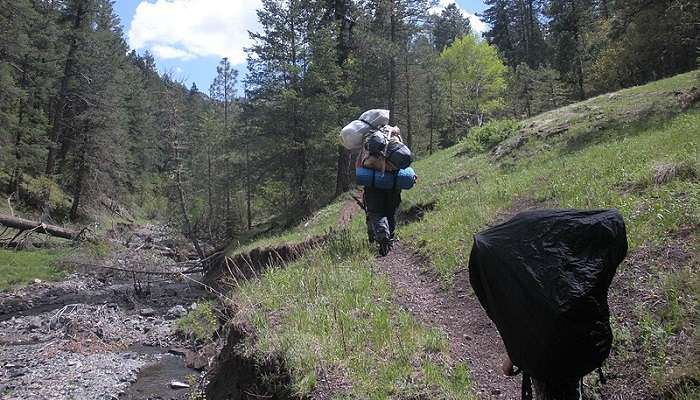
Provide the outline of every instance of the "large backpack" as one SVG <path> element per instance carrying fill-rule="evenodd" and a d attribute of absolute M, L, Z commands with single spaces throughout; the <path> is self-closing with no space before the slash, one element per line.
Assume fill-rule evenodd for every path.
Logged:
<path fill-rule="evenodd" d="M 389 110 L 377 109 L 372 109 L 363 113 L 358 120 L 354 120 L 342 129 L 340 135 L 341 143 L 349 150 L 358 150 L 362 148 L 364 138 L 368 133 L 379 130 L 389 122 L 390 114 Z"/>
<path fill-rule="evenodd" d="M 409 167 L 413 160 L 413 156 L 409 148 L 403 142 L 400 134 L 394 134 L 399 131 L 397 128 L 386 126 L 378 130 L 367 134 L 364 141 L 363 150 L 360 156 L 361 160 L 361 165 L 366 168 L 384 171 L 391 171 L 405 169 Z"/>
<path fill-rule="evenodd" d="M 475 235 L 469 266 L 470 282 L 481 304 L 498 329 L 509 354 L 514 363 L 532 378 L 545 381 L 558 381 L 579 379 L 599 367 L 608 356 L 611 348 L 612 340 L 607 299 L 608 289 L 619 265 L 626 255 L 628 245 L 623 217 L 615 210 L 539 210 L 520 213 L 508 221 Z"/>

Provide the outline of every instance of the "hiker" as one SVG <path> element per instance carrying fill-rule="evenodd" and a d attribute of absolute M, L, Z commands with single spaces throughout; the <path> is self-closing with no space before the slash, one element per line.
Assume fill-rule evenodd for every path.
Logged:
<path fill-rule="evenodd" d="M 401 182 L 405 177 L 400 167 L 406 168 L 410 165 L 412 157 L 409 150 L 403 143 L 399 127 L 386 125 L 375 133 L 371 133 L 365 141 L 365 148 L 358 158 L 357 163 L 358 168 L 364 167 L 372 170 L 374 185 L 364 185 L 363 201 L 365 209 L 369 243 L 378 243 L 380 256 L 387 256 L 395 241 L 396 217 L 397 211 L 401 201 L 401 187 L 411 187 L 416 180 L 415 175 L 411 169 L 411 176 L 406 178 L 411 181 L 409 186 L 402 185 Z M 394 183 L 387 187 L 377 186 L 377 179 L 381 180 L 387 178 Z M 391 148 L 395 143 L 398 147 L 398 151 L 387 154 L 387 148 Z M 386 142 L 374 143 L 375 138 Z M 399 158 L 403 153 L 405 158 Z"/>
<path fill-rule="evenodd" d="M 534 397 L 535 400 L 581 400 L 582 396 L 582 379 L 577 379 L 568 381 L 556 382 L 545 382 L 534 379 L 531 379 Z M 521 371 L 516 369 L 510 357 L 506 354 L 502 367 L 502 371 L 505 376 L 512 377 L 518 375 Z M 529 388 L 525 388 L 523 392 L 529 390 Z"/>
<path fill-rule="evenodd" d="M 363 196 L 363 201 L 365 208 L 368 233 L 368 238 L 370 243 L 378 242 L 380 255 L 385 256 L 389 253 L 395 240 L 396 214 L 401 201 L 401 189 L 381 189 L 369 186 L 365 186 Z"/>
<path fill-rule="evenodd" d="M 494 322 L 509 355 L 502 366 L 504 374 L 512 376 L 522 371 L 522 400 L 580 400 L 582 395 L 582 377 L 596 370 L 604 383 L 601 367 L 610 354 L 613 339 L 607 294 L 618 267 L 626 256 L 628 246 L 624 219 L 618 211 L 613 209 L 591 210 L 559 209 L 552 210 L 542 209 L 522 212 L 505 222 L 487 229 L 475 235 L 468 267 L 470 284 L 489 318 Z"/>
<path fill-rule="evenodd" d="M 415 172 L 410 166 L 414 158 L 409 148 L 404 144 L 398 127 L 388 125 L 390 119 L 388 110 L 375 109 L 363 113 L 359 119 L 351 122 L 340 131 L 341 142 L 348 150 L 359 151 L 356 161 L 356 176 L 357 184 L 364 187 L 363 204 L 366 214 L 369 243 L 378 243 L 380 255 L 386 256 L 390 250 L 395 239 L 396 215 L 401 199 L 401 189 L 412 189 L 416 181 Z"/>

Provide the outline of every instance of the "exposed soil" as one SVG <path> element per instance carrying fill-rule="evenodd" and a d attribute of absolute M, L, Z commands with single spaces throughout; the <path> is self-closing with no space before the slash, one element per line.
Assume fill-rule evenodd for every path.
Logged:
<path fill-rule="evenodd" d="M 245 344 L 247 340 L 255 340 L 255 335 L 251 328 L 241 325 L 229 324 L 226 341 L 215 362 L 215 366 L 207 375 L 206 395 L 208 400 L 269 399 L 289 399 L 296 398 L 291 391 L 291 380 L 284 363 L 272 357 L 261 362 L 245 352 Z"/>
<path fill-rule="evenodd" d="M 317 247 L 327 240 L 327 235 L 320 235 L 311 237 L 302 242 L 262 248 L 257 248 L 245 253 L 229 257 L 222 251 L 212 258 L 210 265 L 204 276 L 204 283 L 218 290 L 222 284 L 234 286 L 240 281 L 256 278 L 268 267 L 290 262 L 302 256 L 309 250 Z M 361 192 L 354 195 L 357 199 L 350 199 L 345 202 L 338 217 L 338 226 L 342 227 L 350 223 L 352 219 L 361 209 L 359 202 L 361 198 Z"/>
<path fill-rule="evenodd" d="M 417 222 L 423 219 L 424 216 L 429 212 L 434 210 L 436 205 L 436 201 L 433 201 L 428 203 L 415 205 L 406 210 L 401 210 L 398 216 L 400 224 L 408 224 Z"/>
<path fill-rule="evenodd" d="M 234 287 L 241 281 L 257 278 L 270 266 L 280 265 L 297 259 L 310 249 L 319 246 L 326 240 L 326 236 L 314 236 L 301 243 L 289 244 L 274 247 L 256 248 L 247 253 L 239 254 L 233 257 L 229 257 L 223 252 L 218 253 L 212 260 L 204 276 L 204 282 L 210 287 L 219 291 L 223 286 Z"/>
<path fill-rule="evenodd" d="M 469 284 L 466 271 L 460 271 L 455 277 L 455 285 L 448 290 L 444 290 L 432 272 L 428 260 L 399 243 L 387 257 L 377 258 L 377 265 L 380 271 L 387 275 L 395 292 L 395 300 L 400 306 L 409 311 L 423 324 L 441 329 L 448 336 L 450 344 L 450 355 L 455 362 L 466 362 L 470 367 L 477 394 L 483 399 L 520 399 L 520 379 L 503 377 L 500 368 L 505 350 L 495 327 L 481 307 Z"/>
<path fill-rule="evenodd" d="M 353 217 L 362 210 L 360 205 L 362 201 L 362 192 L 363 191 L 359 190 L 352 194 L 353 198 L 346 201 L 343 206 L 338 217 L 337 224 L 342 227 L 350 223 Z"/>

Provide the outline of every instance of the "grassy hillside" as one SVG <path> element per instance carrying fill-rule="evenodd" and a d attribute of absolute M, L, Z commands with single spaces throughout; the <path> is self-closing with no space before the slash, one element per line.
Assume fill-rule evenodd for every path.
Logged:
<path fill-rule="evenodd" d="M 603 96 L 515 123 L 501 123 L 472 132 L 470 139 L 416 163 L 420 183 L 415 190 L 404 192 L 404 209 L 430 204 L 432 209 L 420 220 L 400 227 L 399 237 L 428 258 L 445 286 L 450 286 L 455 272 L 467 267 L 473 233 L 528 207 L 618 208 L 626 218 L 631 246 L 629 259 L 621 269 L 612 296 L 616 345 L 611 361 L 612 368 L 641 367 L 640 377 L 653 393 L 666 393 L 669 398 L 696 399 L 700 365 L 700 286 L 698 252 L 700 217 L 700 111 L 692 109 L 682 113 L 681 99 L 697 82 L 695 73 Z M 348 232 L 321 249 L 284 268 L 267 271 L 259 281 L 248 282 L 232 294 L 234 303 L 242 305 L 236 322 L 252 324 L 258 337 L 249 350 L 262 359 L 275 355 L 286 360 L 296 392 L 306 395 L 325 387 L 358 398 L 469 398 L 469 371 L 450 361 L 445 336 L 421 325 L 393 304 L 386 280 L 373 272 L 373 253 L 365 246 L 362 217 L 354 219 Z M 267 239 L 254 245 L 274 245 L 304 238 L 334 226 L 341 206 L 338 202 L 322 212 L 311 224 L 303 224 L 287 235 Z M 678 257 L 663 257 L 673 250 Z"/>

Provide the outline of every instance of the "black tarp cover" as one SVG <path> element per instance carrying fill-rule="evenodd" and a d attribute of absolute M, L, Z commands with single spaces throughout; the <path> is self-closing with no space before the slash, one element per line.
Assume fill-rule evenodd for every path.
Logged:
<path fill-rule="evenodd" d="M 617 210 L 535 210 L 521 213 L 504 223 L 476 234 L 469 264 L 470 282 L 480 302 L 497 327 L 513 362 L 534 378 L 549 381 L 582 377 L 601 365 L 609 355 L 612 340 L 607 299 L 608 289 L 618 266 L 626 255 L 628 245 L 624 220 Z"/>

